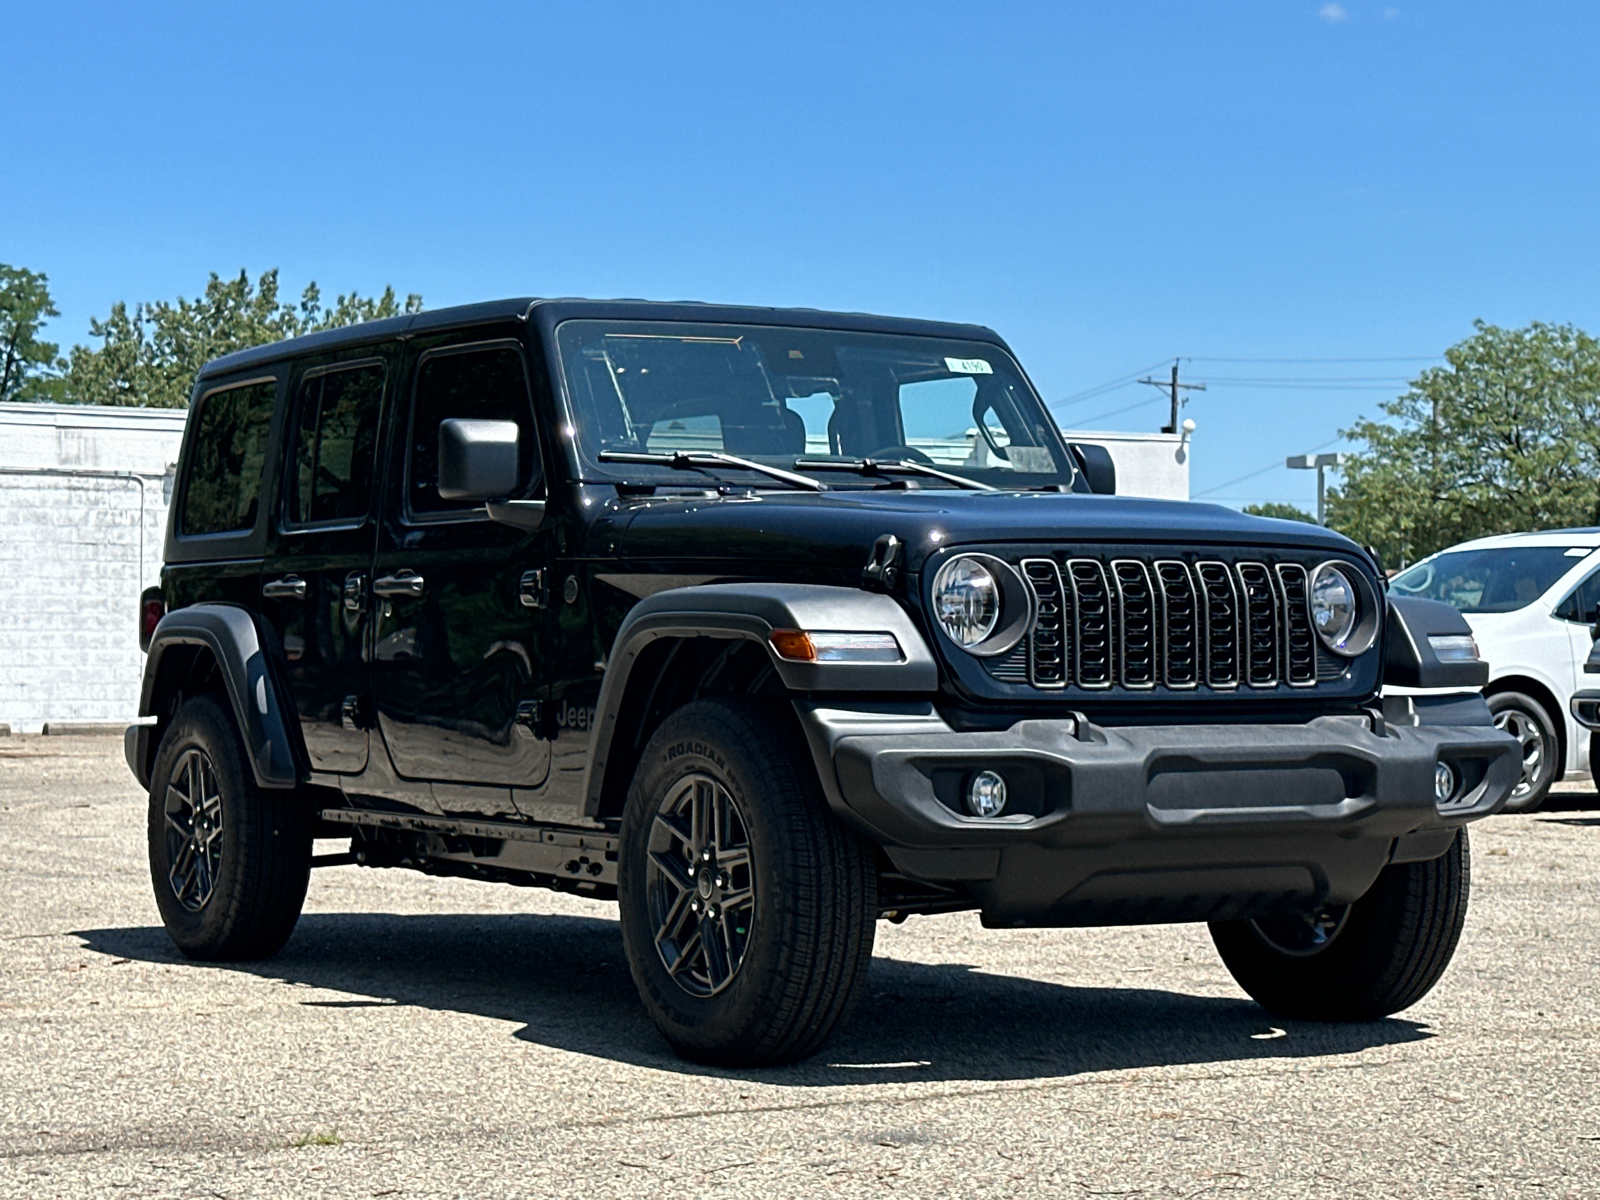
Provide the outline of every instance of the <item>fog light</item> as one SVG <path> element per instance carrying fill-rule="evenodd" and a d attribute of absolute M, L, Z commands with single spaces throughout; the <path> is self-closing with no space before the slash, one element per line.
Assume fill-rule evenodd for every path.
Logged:
<path fill-rule="evenodd" d="M 967 802 L 969 809 L 975 816 L 986 818 L 998 816 L 1004 808 L 1008 796 L 1004 778 L 994 771 L 985 770 L 977 773 L 969 784 Z"/>
<path fill-rule="evenodd" d="M 1456 792 L 1457 786 L 1457 779 L 1456 772 L 1450 764 L 1443 762 L 1437 762 L 1435 770 L 1435 787 L 1436 801 L 1441 804 L 1448 802 Z"/>

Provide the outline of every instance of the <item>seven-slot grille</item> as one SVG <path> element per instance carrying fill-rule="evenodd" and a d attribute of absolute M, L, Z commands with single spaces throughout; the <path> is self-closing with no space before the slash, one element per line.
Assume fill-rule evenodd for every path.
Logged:
<path fill-rule="evenodd" d="M 1034 625 L 1016 652 L 991 667 L 997 678 L 1042 689 L 1212 690 L 1235 691 L 1286 686 L 1304 688 L 1343 673 L 1345 664 L 1320 650 L 1309 618 L 1307 569 L 1298 563 L 1245 561 L 1067 557 L 1027 557 L 1018 564 L 1038 602 Z"/>

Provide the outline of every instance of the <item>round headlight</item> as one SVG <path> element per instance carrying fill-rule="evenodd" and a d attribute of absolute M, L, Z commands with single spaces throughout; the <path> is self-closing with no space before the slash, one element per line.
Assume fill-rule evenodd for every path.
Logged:
<path fill-rule="evenodd" d="M 994 630 L 1000 618 L 1000 586 L 992 573 L 983 565 L 971 557 L 957 557 L 947 562 L 940 568 L 933 585 L 933 605 L 936 619 L 947 636 L 965 650 L 981 644 Z"/>
<path fill-rule="evenodd" d="M 1336 653 L 1350 655 L 1361 652 L 1351 644 L 1351 636 L 1357 627 L 1360 615 L 1356 585 L 1344 570 L 1326 562 L 1313 571 L 1310 590 L 1310 609 L 1313 625 L 1324 644 Z"/>

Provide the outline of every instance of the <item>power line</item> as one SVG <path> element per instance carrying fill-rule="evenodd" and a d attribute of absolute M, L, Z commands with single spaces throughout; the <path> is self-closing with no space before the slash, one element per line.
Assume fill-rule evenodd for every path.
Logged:
<path fill-rule="evenodd" d="M 1212 488 L 1190 494 L 1189 499 L 1199 499 L 1231 487 L 1238 483 L 1243 483 L 1248 478 L 1253 478 L 1257 475 L 1266 475 L 1269 470 L 1276 470 L 1283 465 L 1283 459 L 1278 459 L 1259 470 L 1251 470 L 1250 474 L 1231 479 L 1226 483 L 1220 483 Z M 1344 440 L 1341 436 L 1327 439 L 1321 446 L 1312 446 L 1312 454 Z"/>
<path fill-rule="evenodd" d="M 1399 386 L 1408 385 L 1410 381 L 1398 381 L 1386 384 L 1374 383 L 1347 383 L 1338 381 L 1325 383 L 1303 382 L 1291 383 L 1249 380 L 1227 380 L 1207 379 L 1207 382 L 1230 388 L 1270 388 L 1280 390 L 1343 391 L 1393 391 Z"/>
<path fill-rule="evenodd" d="M 1274 376 L 1204 377 L 1207 382 L 1226 384 L 1254 383 L 1269 384 L 1326 383 L 1399 383 L 1410 382 L 1407 376 L 1340 376 Z"/>
<path fill-rule="evenodd" d="M 1135 382 L 1138 376 L 1156 368 L 1172 360 L 1164 358 L 1128 374 L 1070 395 L 1062 399 L 1049 403 L 1050 408 L 1060 407 L 1098 396 Z"/>
<path fill-rule="evenodd" d="M 1437 354 L 1424 356 L 1375 357 L 1367 358 L 1254 358 L 1230 357 L 1190 356 L 1187 361 L 1199 362 L 1270 364 L 1327 364 L 1388 363 L 1434 361 L 1441 359 L 1442 355 Z"/>
<path fill-rule="evenodd" d="M 1166 398 L 1159 395 L 1116 410 L 1112 410 L 1087 419 L 1082 423 L 1085 425 L 1130 411 L 1148 406 Z"/>

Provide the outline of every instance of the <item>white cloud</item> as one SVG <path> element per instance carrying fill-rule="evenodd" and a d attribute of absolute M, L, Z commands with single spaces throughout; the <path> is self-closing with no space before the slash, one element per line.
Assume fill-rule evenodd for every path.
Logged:
<path fill-rule="evenodd" d="M 1318 15 L 1325 21 L 1331 23 L 1342 22 L 1348 18 L 1348 12 L 1341 4 L 1334 2 L 1322 4 L 1318 11 Z"/>

